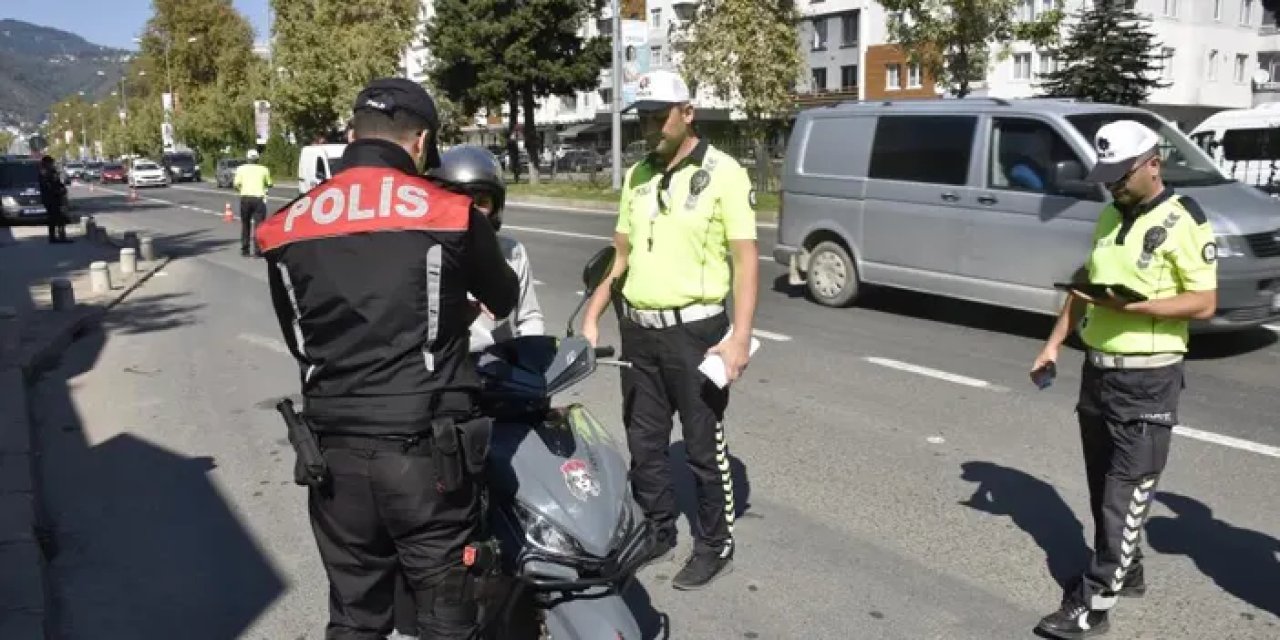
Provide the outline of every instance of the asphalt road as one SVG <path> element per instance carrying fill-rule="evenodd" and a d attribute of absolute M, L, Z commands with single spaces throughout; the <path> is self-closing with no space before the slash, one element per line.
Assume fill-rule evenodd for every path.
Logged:
<path fill-rule="evenodd" d="M 1081 354 L 1067 351 L 1056 385 L 1042 392 L 1030 387 L 1025 371 L 1048 331 L 1049 319 L 911 293 L 878 292 L 857 308 L 821 308 L 786 286 L 784 270 L 764 260 L 758 326 L 764 344 L 732 398 L 727 428 L 743 513 L 735 530 L 740 545 L 735 572 L 704 592 L 679 593 L 668 586 L 677 564 L 649 567 L 630 599 L 648 629 L 676 638 L 1028 638 L 1037 619 L 1057 605 L 1057 579 L 1078 572 L 1091 531 L 1073 405 Z M 68 540 L 55 566 L 69 638 L 152 637 L 320 638 L 326 588 L 307 528 L 303 492 L 289 482 L 292 458 L 269 400 L 296 392 L 297 377 L 268 304 L 263 263 L 238 256 L 238 226 L 218 219 L 232 193 L 197 184 L 147 191 L 131 206 L 118 195 L 74 189 L 86 213 L 157 234 L 178 260 L 145 286 L 105 333 L 78 345 L 64 363 L 66 382 L 55 377 L 41 387 L 50 451 L 46 454 L 51 510 Z M 1113 620 L 1113 636 L 1127 638 L 1272 638 L 1280 636 L 1280 515 L 1273 493 L 1280 480 L 1280 348 L 1270 330 L 1196 340 L 1182 407 L 1185 435 L 1176 439 L 1148 532 L 1148 597 L 1122 603 Z M 582 263 L 608 238 L 613 221 L 606 215 L 513 206 L 504 228 L 528 247 L 549 329 L 561 327 L 576 302 Z M 620 435 L 616 371 L 602 369 L 568 398 L 586 403 Z M 769 255 L 773 230 L 763 227 L 760 253 Z"/>

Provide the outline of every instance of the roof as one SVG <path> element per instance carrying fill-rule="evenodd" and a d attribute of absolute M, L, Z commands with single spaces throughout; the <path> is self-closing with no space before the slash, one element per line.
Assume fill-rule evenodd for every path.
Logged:
<path fill-rule="evenodd" d="M 838 113 L 883 112 L 888 108 L 895 112 L 914 113 L 953 112 L 958 109 L 975 114 L 997 114 L 1012 111 L 1047 113 L 1057 114 L 1065 116 L 1089 113 L 1122 111 L 1149 114 L 1145 109 L 1105 103 L 1096 103 L 1065 98 L 1006 99 L 985 97 L 969 97 L 953 99 L 918 99 L 849 101 L 823 107 L 802 110 L 801 117 L 833 112 Z"/>

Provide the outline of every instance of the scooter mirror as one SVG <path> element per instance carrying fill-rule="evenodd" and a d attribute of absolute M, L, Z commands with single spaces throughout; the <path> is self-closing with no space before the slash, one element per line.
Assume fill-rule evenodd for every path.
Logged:
<path fill-rule="evenodd" d="M 615 249 L 612 245 L 598 251 L 586 264 L 583 271 L 583 282 L 585 289 L 588 294 L 592 292 L 601 284 L 611 271 L 615 255 Z"/>

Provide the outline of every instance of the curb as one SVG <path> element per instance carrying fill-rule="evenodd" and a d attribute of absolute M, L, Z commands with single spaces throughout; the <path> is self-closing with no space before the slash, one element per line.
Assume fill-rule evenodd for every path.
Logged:
<path fill-rule="evenodd" d="M 0 514 L 0 563 L 4 570 L 0 573 L 0 638 L 20 640 L 55 637 L 51 623 L 54 610 L 53 589 L 46 576 L 47 564 L 57 555 L 56 542 L 47 515 L 43 512 L 40 494 L 35 425 L 29 391 L 40 375 L 56 366 L 62 354 L 78 337 L 100 325 L 106 314 L 171 261 L 173 257 L 161 256 L 139 272 L 126 287 L 113 293 L 103 302 L 80 304 L 57 320 L 63 323 L 42 341 L 18 353 L 14 360 L 0 363 L 0 407 L 5 415 L 17 416 L 6 428 L 0 428 Z M 107 244 L 120 245 L 108 232 Z"/>

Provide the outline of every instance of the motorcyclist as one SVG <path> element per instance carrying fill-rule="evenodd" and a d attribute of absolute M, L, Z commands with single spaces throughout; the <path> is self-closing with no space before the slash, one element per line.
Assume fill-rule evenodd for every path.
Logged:
<path fill-rule="evenodd" d="M 498 159 L 486 149 L 473 145 L 461 145 L 453 147 L 441 155 L 441 166 L 428 172 L 429 178 L 447 188 L 463 192 L 472 197 L 474 206 L 487 216 L 495 231 L 500 230 L 502 224 L 506 190 Z M 506 318 L 495 318 L 488 310 L 481 308 L 481 312 L 471 327 L 470 349 L 474 352 L 501 341 L 515 337 L 544 334 L 545 328 L 543 315 L 535 293 L 527 251 L 520 241 L 500 233 L 498 239 L 503 255 L 519 279 L 519 300 L 515 311 Z"/>

